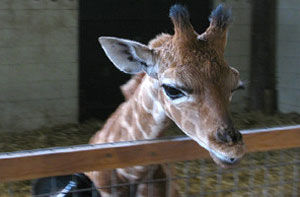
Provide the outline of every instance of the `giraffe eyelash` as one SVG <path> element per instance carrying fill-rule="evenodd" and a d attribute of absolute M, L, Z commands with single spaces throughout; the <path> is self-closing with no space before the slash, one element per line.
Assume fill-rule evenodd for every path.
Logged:
<path fill-rule="evenodd" d="M 162 86 L 164 91 L 169 98 L 173 100 L 180 98 L 184 96 L 186 96 L 185 93 L 178 89 L 174 87 L 164 84 Z"/>

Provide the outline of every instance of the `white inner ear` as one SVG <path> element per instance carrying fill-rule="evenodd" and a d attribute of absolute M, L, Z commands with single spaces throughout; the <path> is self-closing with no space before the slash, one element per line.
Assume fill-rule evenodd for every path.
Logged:
<path fill-rule="evenodd" d="M 137 42 L 118 38 L 112 37 L 99 37 L 99 41 L 106 54 L 116 67 L 122 71 L 126 73 L 132 74 L 136 74 L 144 71 L 150 75 L 155 72 L 155 58 L 153 53 L 147 46 Z"/>

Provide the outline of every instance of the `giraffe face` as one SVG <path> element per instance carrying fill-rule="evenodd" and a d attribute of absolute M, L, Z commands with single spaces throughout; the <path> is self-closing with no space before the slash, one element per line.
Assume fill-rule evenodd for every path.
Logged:
<path fill-rule="evenodd" d="M 174 25 L 174 30 L 175 34 L 171 36 L 162 35 L 149 43 L 151 47 L 157 50 L 159 66 L 157 77 L 160 85 L 159 94 L 159 98 L 166 113 L 177 125 L 185 133 L 209 151 L 215 162 L 224 167 L 230 167 L 237 163 L 245 153 L 245 149 L 240 132 L 236 130 L 231 119 L 229 111 L 229 106 L 232 94 L 236 90 L 242 87 L 238 71 L 228 66 L 224 59 L 224 52 L 227 41 L 227 32 L 228 26 L 231 21 L 231 10 L 220 4 L 212 13 L 210 17 L 210 25 L 204 33 L 200 34 L 195 32 L 190 22 L 188 10 L 181 6 L 175 5 L 170 10 L 170 17 Z"/>
<path fill-rule="evenodd" d="M 158 78 L 160 86 L 159 93 L 159 99 L 166 113 L 177 125 L 180 129 L 210 152 L 214 160 L 223 167 L 230 167 L 237 163 L 244 154 L 244 146 L 241 134 L 235 129 L 229 113 L 229 105 L 233 92 L 242 87 L 242 82 L 240 81 L 239 74 L 237 70 L 228 66 L 220 57 L 212 59 L 219 59 L 217 63 L 207 59 L 203 59 L 203 53 L 186 62 L 182 61 L 187 59 L 186 57 L 174 58 L 178 61 L 171 63 L 172 66 L 164 66 L 166 69 L 159 74 Z"/>

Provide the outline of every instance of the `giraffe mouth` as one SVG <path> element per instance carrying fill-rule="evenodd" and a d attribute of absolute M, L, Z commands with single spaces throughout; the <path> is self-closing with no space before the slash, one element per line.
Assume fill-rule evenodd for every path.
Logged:
<path fill-rule="evenodd" d="M 225 156 L 221 154 L 216 152 L 217 151 L 210 150 L 209 152 L 211 156 L 215 163 L 216 163 L 222 167 L 225 168 L 232 168 L 236 166 L 240 162 L 241 158 L 242 157 L 231 157 Z"/>
<path fill-rule="evenodd" d="M 232 168 L 236 166 L 241 160 L 244 154 L 241 154 L 237 157 L 231 157 L 218 152 L 210 147 L 205 143 L 201 140 L 197 139 L 194 138 L 195 141 L 201 146 L 207 150 L 210 154 L 215 163 L 224 168 Z"/>

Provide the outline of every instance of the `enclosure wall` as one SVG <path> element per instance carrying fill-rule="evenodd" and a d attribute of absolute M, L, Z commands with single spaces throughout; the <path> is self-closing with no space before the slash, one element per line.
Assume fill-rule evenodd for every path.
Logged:
<path fill-rule="evenodd" d="M 278 102 L 279 110 L 283 112 L 295 112 L 300 113 L 300 107 L 299 103 L 300 95 L 300 65 L 299 67 L 300 57 L 299 53 L 300 49 L 300 23 L 299 25 L 300 17 L 300 1 L 296 0 L 278 0 L 277 7 L 277 73 L 277 78 Z"/>
<path fill-rule="evenodd" d="M 299 54 L 300 46 L 299 44 L 300 40 L 300 26 L 299 22 L 300 18 L 300 1 L 294 0 L 277 0 L 276 21 L 276 30 L 277 34 L 275 35 L 276 59 L 276 72 L 278 100 L 278 110 L 285 113 L 292 112 L 300 113 L 300 107 L 298 103 L 300 96 L 299 86 L 300 82 L 300 69 L 299 65 L 300 58 Z M 233 19 L 233 23 L 229 31 L 227 47 L 225 51 L 225 57 L 230 66 L 237 68 L 240 71 L 242 80 L 251 83 L 249 74 L 250 72 L 251 23 L 251 13 L 252 5 L 251 1 L 243 1 L 227 0 L 223 1 L 219 0 L 215 0 L 214 5 L 224 2 L 232 7 Z M 236 94 L 233 98 L 233 109 L 241 109 L 245 107 L 247 103 L 248 95 L 247 90 Z"/>
<path fill-rule="evenodd" d="M 11 0 L 7 1 L 0 1 L 0 55 L 1 59 L 0 64 L 0 131 L 16 131 L 34 129 L 45 125 L 49 126 L 77 121 L 78 101 L 77 96 L 78 92 L 77 83 L 78 67 L 77 42 L 78 22 L 77 17 L 78 13 L 77 0 L 61 0 L 57 1 L 45 0 L 40 1 L 34 0 Z"/>
<path fill-rule="evenodd" d="M 78 118 L 78 14 L 78 0 L 61 0 L 57 1 L 47 0 L 11 0 L 9 1 L 0 1 L 0 55 L 1 59 L 0 66 L 0 131 L 15 131 L 35 129 L 44 126 L 76 122 Z M 277 0 L 277 8 L 276 61 L 278 101 L 279 110 L 283 112 L 300 112 L 300 108 L 297 102 L 300 97 L 299 87 L 300 81 L 300 70 L 298 64 L 300 58 L 298 52 L 300 47 L 299 43 L 300 39 L 299 35 L 300 27 L 299 23 L 300 15 L 300 2 L 296 0 Z M 224 53 L 230 66 L 237 68 L 240 72 L 242 80 L 250 80 L 249 73 L 250 69 L 251 19 L 251 1 L 225 0 L 225 3 L 232 7 L 233 23 L 229 31 L 227 48 Z M 240 91 L 233 96 L 232 108 L 238 110 L 247 107 L 248 91 Z M 224 1 L 214 0 L 214 7 L 219 3 Z M 165 15 L 167 20 L 167 12 Z"/>

